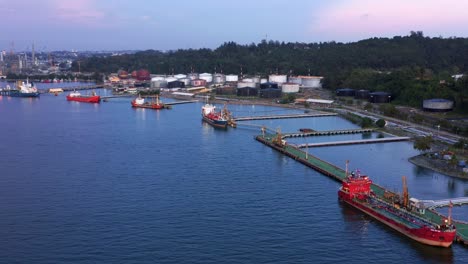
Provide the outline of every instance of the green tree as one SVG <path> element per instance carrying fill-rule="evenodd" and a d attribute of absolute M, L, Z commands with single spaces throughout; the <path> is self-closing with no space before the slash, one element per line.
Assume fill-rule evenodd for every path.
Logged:
<path fill-rule="evenodd" d="M 361 127 L 364 128 L 368 128 L 373 126 L 373 122 L 372 119 L 368 118 L 369 117 L 364 117 L 363 119 L 362 117 L 361 123 Z"/>
<path fill-rule="evenodd" d="M 433 140 L 432 136 L 427 136 L 423 137 L 417 137 L 414 142 L 413 148 L 419 151 L 426 152 L 426 151 L 431 149 L 431 145 L 433 141 Z"/>
<path fill-rule="evenodd" d="M 386 123 L 387 122 L 383 119 L 379 119 L 376 121 L 376 125 L 380 128 L 381 128 L 385 127 Z"/>

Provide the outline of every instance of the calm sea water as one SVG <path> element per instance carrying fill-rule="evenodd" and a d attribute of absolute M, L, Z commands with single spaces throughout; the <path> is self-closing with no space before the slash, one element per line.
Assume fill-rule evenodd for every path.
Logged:
<path fill-rule="evenodd" d="M 455 244 L 449 249 L 433 248 L 416 243 L 353 209 L 340 203 L 337 198 L 338 183 L 255 141 L 254 136 L 260 133 L 259 124 L 290 133 L 304 127 L 322 130 L 356 128 L 353 124 L 338 117 L 256 121 L 247 122 L 235 129 L 221 131 L 201 122 L 200 113 L 201 103 L 177 105 L 170 110 L 131 109 L 129 99 L 114 99 L 98 104 L 67 102 L 63 96 L 44 95 L 37 99 L 0 97 L 0 246 L 0 262 L 7 263 L 326 263 L 334 262 L 364 263 L 468 263 L 468 248 Z M 351 166 L 369 174 L 376 182 L 393 190 L 401 190 L 401 176 L 406 174 L 411 196 L 426 199 L 436 199 L 464 196 L 468 189 L 468 182 L 452 178 L 414 166 L 406 160 L 417 153 L 409 142 L 400 142 L 309 149 L 310 153 L 343 167 L 346 160 L 350 160 Z M 229 105 L 230 110 L 239 116 L 292 112 L 280 108 L 246 105 Z M 367 135 L 344 136 L 297 139 L 298 143 L 354 139 Z M 454 207 L 454 217 L 468 220 L 467 207 Z"/>

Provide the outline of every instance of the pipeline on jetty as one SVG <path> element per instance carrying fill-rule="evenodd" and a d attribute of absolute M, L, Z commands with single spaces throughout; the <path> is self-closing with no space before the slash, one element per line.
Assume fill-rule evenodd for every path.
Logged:
<path fill-rule="evenodd" d="M 256 136 L 255 139 L 260 142 L 311 168 L 340 182 L 346 178 L 346 171 L 330 163 L 320 159 L 302 150 L 297 147 L 287 143 L 282 137 L 281 133 L 277 131 L 277 134 L 265 134 L 266 129 L 262 129 L 263 135 Z M 456 241 L 463 244 L 468 245 L 468 223 L 456 220 L 452 220 L 457 229 Z M 431 208 L 427 208 L 422 216 L 428 221 L 443 225 L 444 216 Z M 388 196 L 395 196 L 399 195 L 386 189 L 374 183 L 371 186 L 372 191 L 380 198 L 384 199 Z"/>
<path fill-rule="evenodd" d="M 355 129 L 337 130 L 317 131 L 310 132 L 292 133 L 286 133 L 282 134 L 282 138 L 303 137 L 314 136 L 333 135 L 346 134 L 367 133 L 373 132 L 375 130 L 374 129 L 369 129 Z"/>
<path fill-rule="evenodd" d="M 312 143 L 307 143 L 296 145 L 298 148 L 313 147 L 335 146 L 342 145 L 364 144 L 377 143 L 390 142 L 405 141 L 410 139 L 410 137 L 391 137 L 387 138 L 380 138 L 374 139 L 360 140 L 356 140 L 334 141 L 330 142 Z"/>
<path fill-rule="evenodd" d="M 277 119 L 298 118 L 318 117 L 335 116 L 338 114 L 334 113 L 326 113 L 323 112 L 319 113 L 301 114 L 277 115 L 257 116 L 237 117 L 232 120 L 237 121 L 243 121 L 260 120 Z"/>

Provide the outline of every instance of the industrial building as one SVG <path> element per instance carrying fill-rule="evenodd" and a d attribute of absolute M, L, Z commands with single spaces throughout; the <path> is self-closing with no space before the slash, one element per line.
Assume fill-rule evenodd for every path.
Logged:
<path fill-rule="evenodd" d="M 392 97 L 390 93 L 386 92 L 371 92 L 373 93 L 369 93 L 369 102 L 374 103 L 389 103 L 392 99 Z"/>

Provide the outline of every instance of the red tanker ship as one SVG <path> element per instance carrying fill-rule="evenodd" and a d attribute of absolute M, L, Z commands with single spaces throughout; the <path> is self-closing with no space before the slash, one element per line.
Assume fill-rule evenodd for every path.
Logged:
<path fill-rule="evenodd" d="M 443 247 L 450 247 L 455 237 L 456 233 L 455 227 L 451 222 L 451 212 L 450 210 L 448 219 L 444 219 L 444 224 L 440 225 L 430 222 L 417 215 L 418 213 L 408 204 L 409 198 L 406 186 L 406 178 L 403 177 L 404 182 L 403 201 L 400 203 L 391 203 L 376 196 L 371 189 L 372 181 L 365 175 L 361 175 L 354 172 L 343 181 L 342 186 L 338 191 L 338 195 L 341 200 L 405 235 L 419 242 L 427 245 Z"/>

